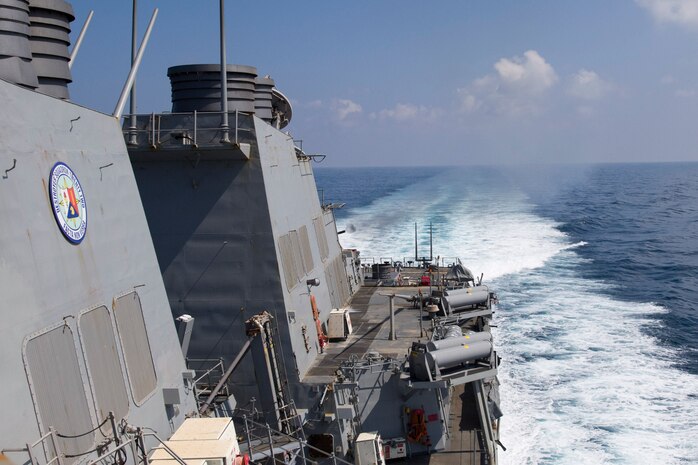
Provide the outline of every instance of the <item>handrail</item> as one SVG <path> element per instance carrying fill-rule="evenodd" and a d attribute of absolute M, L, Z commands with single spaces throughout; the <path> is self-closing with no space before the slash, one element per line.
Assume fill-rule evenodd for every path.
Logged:
<path fill-rule="evenodd" d="M 139 439 L 143 442 L 143 438 L 148 437 L 154 437 L 161 445 L 164 450 L 180 465 L 187 465 L 187 463 L 175 452 L 169 447 L 165 443 L 161 438 L 154 433 L 144 433 L 139 427 L 136 434 L 137 435 L 124 442 L 113 449 L 101 455 L 87 464 L 90 465 L 96 465 L 106 459 L 123 450 L 129 445 L 134 456 L 134 463 L 139 463 L 136 459 L 137 451 L 137 443 Z M 150 449 L 151 451 L 161 447 L 158 446 Z M 147 457 L 145 463 L 148 464 Z"/>
<path fill-rule="evenodd" d="M 220 135 L 223 130 L 219 124 L 224 112 L 215 111 L 209 112 L 195 111 L 193 112 L 159 113 L 143 114 L 127 114 L 123 116 L 124 120 L 122 131 L 128 142 L 130 147 L 147 146 L 151 149 L 166 145 L 170 147 L 187 146 L 193 148 L 205 147 L 209 146 L 214 147 L 220 146 Z M 255 132 L 249 118 L 255 113 L 242 112 L 234 110 L 234 127 L 229 128 L 233 133 L 235 139 L 232 146 L 239 146 L 242 141 L 241 135 Z"/>
<path fill-rule="evenodd" d="M 193 116 L 195 112 L 198 116 L 217 115 L 221 115 L 224 113 L 220 111 L 198 111 L 194 112 L 167 112 L 155 113 L 156 115 L 167 116 Z M 151 114 L 125 114 L 122 116 L 125 120 L 133 116 L 148 116 Z M 256 113 L 252 112 L 238 111 L 240 115 L 244 115 L 251 116 Z M 234 113 L 232 109 L 229 113 Z M 215 128 L 220 129 L 220 126 Z"/>
<path fill-rule="evenodd" d="M 187 465 L 168 445 L 159 437 L 154 433 L 141 433 L 143 437 L 154 437 L 172 457 L 174 459 L 181 465 Z M 156 448 L 150 449 L 152 450 Z"/>
<path fill-rule="evenodd" d="M 213 402 L 215 398 L 223 387 L 239 364 L 240 362 L 251 346 L 252 338 L 251 336 L 243 345 L 236 357 L 232 362 L 204 403 L 199 407 L 199 414 L 203 415 L 207 412 L 210 406 Z"/>
<path fill-rule="evenodd" d="M 116 442 L 116 447 L 100 455 L 96 458 L 85 463 L 88 465 L 98 465 L 102 464 L 104 460 L 117 454 L 129 447 L 134 457 L 133 465 L 139 464 L 138 455 L 138 441 L 141 440 L 141 446 L 144 446 L 143 438 L 148 437 L 154 437 L 160 444 L 165 451 L 180 465 L 189 465 L 180 457 L 155 433 L 146 433 L 140 428 L 136 428 L 134 436 L 123 442 Z M 56 440 L 56 433 L 54 429 L 50 428 L 49 432 L 42 435 L 39 439 L 32 443 L 27 443 L 25 448 L 5 448 L 0 451 L 2 453 L 27 453 L 29 456 L 29 463 L 32 465 L 40 465 L 31 449 L 43 443 L 46 462 L 42 465 L 49 465 L 55 462 L 59 465 L 63 465 L 62 455 Z M 53 448 L 50 455 L 54 455 L 50 460 L 48 457 L 49 453 L 46 449 L 45 442 L 50 436 Z M 146 455 L 144 464 L 148 464 Z M 131 434 L 135 431 L 131 429 Z M 151 447 L 151 451 L 155 449 Z"/>
<path fill-rule="evenodd" d="M 61 454 L 56 439 L 56 434 L 54 428 L 49 428 L 49 432 L 44 434 L 39 439 L 32 443 L 26 443 L 25 447 L 21 448 L 7 448 L 0 450 L 0 454 L 9 453 L 26 453 L 29 458 L 29 462 L 33 465 L 39 465 L 34 454 L 33 449 L 40 444 L 42 444 L 44 448 L 44 457 L 46 461 L 44 465 L 49 465 L 55 462 L 59 465 L 62 465 Z M 50 437 L 51 439 L 53 457 L 49 460 L 47 450 L 44 441 Z"/>
<path fill-rule="evenodd" d="M 213 373 L 214 371 L 219 370 L 222 375 L 223 371 L 223 367 L 224 369 L 223 361 L 219 360 L 218 361 L 218 362 L 210 368 L 207 370 L 200 376 L 193 381 L 195 385 L 202 381 L 203 379 Z"/>
<path fill-rule="evenodd" d="M 89 462 L 89 465 L 97 464 L 99 462 L 109 457 L 123 449 L 127 446 L 132 444 L 137 438 L 132 438 L 125 442 L 124 442 L 115 448 L 101 455 L 95 459 Z"/>
<path fill-rule="evenodd" d="M 282 436 L 288 439 L 298 442 L 303 446 L 318 452 L 323 455 L 333 459 L 335 463 L 339 462 L 346 465 L 354 465 L 352 463 L 338 457 L 334 454 L 330 454 L 320 449 L 308 444 L 306 440 L 300 439 L 274 429 L 267 424 L 262 424 L 248 418 L 245 414 L 243 417 L 248 436 L 248 452 L 251 453 L 250 440 L 249 442 L 250 433 L 249 428 L 247 425 L 248 422 L 260 428 L 266 428 L 269 433 L 273 433 L 279 436 Z M 261 451 L 259 452 L 265 455 L 272 456 L 268 452 Z"/>

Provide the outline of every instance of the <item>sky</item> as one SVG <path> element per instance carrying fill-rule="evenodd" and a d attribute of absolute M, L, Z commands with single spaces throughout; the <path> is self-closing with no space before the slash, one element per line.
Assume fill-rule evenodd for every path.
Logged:
<path fill-rule="evenodd" d="M 386 166 L 619 162 L 698 161 L 698 0 L 444 0 L 432 2 L 405 0 L 307 0 L 296 2 L 225 1 L 227 61 L 256 67 L 259 74 L 273 77 L 277 87 L 293 102 L 293 120 L 286 130 L 302 141 L 305 152 L 328 155 L 322 166 Z M 137 78 L 137 111 L 144 114 L 171 110 L 168 66 L 219 62 L 218 0 L 138 0 L 139 41 L 155 7 L 160 11 Z M 127 0 L 74 1 L 76 17 L 71 36 L 75 39 L 90 9 L 96 13 L 72 69 L 71 99 L 79 104 L 112 114 L 130 67 L 131 2 Z"/>

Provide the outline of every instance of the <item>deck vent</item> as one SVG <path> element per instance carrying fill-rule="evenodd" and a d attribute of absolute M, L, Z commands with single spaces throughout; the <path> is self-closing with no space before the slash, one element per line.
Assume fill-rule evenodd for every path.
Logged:
<path fill-rule="evenodd" d="M 35 70 L 32 64 L 32 57 L 29 39 L 30 30 L 29 9 L 29 0 L 5 0 L 0 3 L 0 79 L 8 81 L 34 90 L 39 86 Z"/>
<path fill-rule="evenodd" d="M 272 118 L 272 90 L 274 86 L 274 80 L 268 76 L 263 77 L 257 77 L 255 80 L 255 102 L 254 106 L 256 115 L 267 122 L 271 122 Z"/>
<path fill-rule="evenodd" d="M 207 111 L 216 112 L 220 111 L 221 89 L 220 65 L 214 64 L 193 64 L 169 67 L 168 76 L 171 82 L 172 96 L 172 112 L 177 113 L 197 111 Z M 256 67 L 232 64 L 227 66 L 227 91 L 229 108 L 230 112 L 238 111 L 250 113 L 255 113 L 255 80 L 257 76 Z"/>
<path fill-rule="evenodd" d="M 69 99 L 68 85 L 72 80 L 69 64 L 70 55 L 68 49 L 70 42 L 70 24 L 75 18 L 72 6 L 63 0 L 29 0 L 29 11 L 30 30 L 29 39 L 33 63 L 38 80 L 38 86 L 37 91 L 57 98 Z"/>

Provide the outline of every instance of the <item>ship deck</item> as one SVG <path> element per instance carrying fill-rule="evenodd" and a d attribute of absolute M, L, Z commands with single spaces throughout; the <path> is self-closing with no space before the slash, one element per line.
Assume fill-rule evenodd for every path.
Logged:
<path fill-rule="evenodd" d="M 424 294 L 428 294 L 429 287 L 388 287 L 362 286 L 350 302 L 349 309 L 353 332 L 346 340 L 331 340 L 323 353 L 319 355 L 302 381 L 306 383 L 328 383 L 334 380 L 334 373 L 339 365 L 353 356 L 360 358 L 370 352 L 377 352 L 384 356 L 401 359 L 407 356 L 411 343 L 420 339 L 428 340 L 431 323 L 427 311 L 423 311 L 422 327 L 424 331 L 420 338 L 420 310 L 411 303 L 398 297 L 394 298 L 395 326 L 396 340 L 390 340 L 390 311 L 388 294 L 415 295 L 421 289 Z"/>
<path fill-rule="evenodd" d="M 426 310 L 423 311 L 422 332 L 420 337 L 420 307 L 398 297 L 394 297 L 395 324 L 396 340 L 390 340 L 390 323 L 389 294 L 414 295 L 421 289 L 424 295 L 429 295 L 429 287 L 380 287 L 365 285 L 354 295 L 349 306 L 353 332 L 346 340 L 332 340 L 315 362 L 302 381 L 308 383 L 330 383 L 334 378 L 334 374 L 339 365 L 353 356 L 360 358 L 370 352 L 377 352 L 384 356 L 402 359 L 407 356 L 412 342 L 421 339 L 426 342 L 431 334 L 431 320 Z M 486 457 L 478 436 L 479 421 L 476 415 L 472 392 L 468 393 L 468 385 L 455 386 L 451 401 L 449 428 L 451 435 L 448 448 L 428 455 L 417 455 L 406 459 L 410 464 L 423 465 L 472 465 L 485 463 Z"/>

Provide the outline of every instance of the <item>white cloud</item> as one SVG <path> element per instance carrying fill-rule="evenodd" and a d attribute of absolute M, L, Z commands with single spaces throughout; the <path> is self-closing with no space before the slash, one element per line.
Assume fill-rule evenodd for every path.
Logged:
<path fill-rule="evenodd" d="M 675 83 L 676 81 L 676 79 L 671 75 L 665 75 L 660 79 L 660 83 L 663 85 L 671 85 Z"/>
<path fill-rule="evenodd" d="M 334 99 L 331 105 L 331 108 L 334 112 L 335 116 L 340 122 L 345 121 L 353 115 L 356 114 L 360 114 L 362 111 L 362 106 L 354 101 L 347 99 Z"/>
<path fill-rule="evenodd" d="M 579 116 L 587 118 L 593 116 L 594 114 L 594 110 L 591 106 L 585 105 L 581 105 L 576 108 L 576 110 Z"/>
<path fill-rule="evenodd" d="M 567 87 L 567 93 L 572 96 L 584 100 L 598 100 L 608 93 L 611 89 L 612 85 L 600 78 L 596 72 L 584 69 L 580 69 L 579 71 L 570 77 Z"/>
<path fill-rule="evenodd" d="M 309 102 L 305 105 L 309 108 L 322 108 L 323 106 L 323 101 L 318 99 Z"/>
<path fill-rule="evenodd" d="M 403 121 L 415 120 L 426 121 L 435 119 L 440 113 L 437 109 L 411 104 L 397 103 L 394 108 L 382 110 L 376 113 L 371 113 L 370 118 L 384 120 L 390 119 L 398 121 Z"/>
<path fill-rule="evenodd" d="M 469 93 L 463 89 L 458 89 L 459 94 L 461 94 L 461 106 L 464 111 L 469 112 L 473 112 L 477 110 L 482 106 L 482 102 L 473 95 Z"/>
<path fill-rule="evenodd" d="M 677 89 L 675 92 L 675 96 L 681 98 L 692 98 L 697 96 L 698 92 L 694 89 Z"/>
<path fill-rule="evenodd" d="M 494 66 L 501 84 L 510 88 L 528 93 L 541 93 L 556 83 L 558 78 L 554 70 L 537 51 L 530 50 L 525 52 L 523 57 L 515 57 L 511 59 L 505 58 L 500 59 Z"/>
<path fill-rule="evenodd" d="M 487 75 L 475 80 L 468 86 L 457 90 L 461 103 L 461 109 L 466 112 L 472 112 L 485 109 L 501 114 L 517 115 L 538 112 L 541 102 L 541 97 L 558 82 L 558 77 L 552 66 L 535 50 L 529 50 L 524 53 L 522 57 L 502 58 L 494 64 L 495 73 Z"/>
<path fill-rule="evenodd" d="M 686 26 L 698 26 L 698 1 L 694 0 L 636 0 L 636 3 L 648 10 L 657 21 L 667 23 L 674 23 Z"/>

